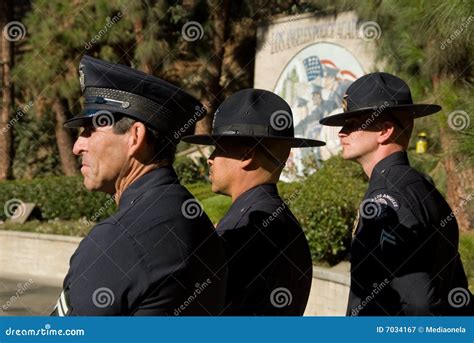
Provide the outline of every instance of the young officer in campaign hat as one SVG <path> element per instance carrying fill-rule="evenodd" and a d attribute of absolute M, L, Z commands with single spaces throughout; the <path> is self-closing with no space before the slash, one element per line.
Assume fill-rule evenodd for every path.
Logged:
<path fill-rule="evenodd" d="M 232 197 L 232 206 L 217 226 L 217 231 L 223 239 L 227 254 L 228 278 L 224 315 L 303 315 L 311 287 L 312 265 L 308 244 L 303 231 L 285 202 L 279 196 L 276 184 L 292 148 L 315 147 L 325 145 L 319 141 L 294 137 L 292 112 L 288 104 L 280 97 L 269 91 L 254 89 L 244 89 L 230 96 L 221 104 L 215 114 L 211 135 L 197 135 L 185 137 L 184 141 L 197 144 L 215 145 L 215 149 L 208 161 L 213 191 Z"/>
<path fill-rule="evenodd" d="M 118 208 L 117 212 L 94 226 L 80 244 L 70 261 L 70 267 L 63 284 L 63 289 L 53 313 L 60 316 L 85 315 L 216 315 L 221 312 L 224 299 L 226 271 L 222 266 L 224 258 L 223 246 L 210 221 L 196 200 L 179 182 L 172 166 L 177 141 L 173 132 L 180 129 L 202 105 L 190 95 L 177 87 L 155 77 L 122 65 L 115 65 L 85 55 L 79 66 L 80 78 L 85 104 L 83 113 L 67 121 L 65 126 L 83 128 L 73 147 L 73 152 L 82 158 L 81 170 L 86 188 L 91 191 L 99 191 L 114 195 Z"/>
<path fill-rule="evenodd" d="M 403 80 L 391 74 L 378 72 L 366 75 L 358 79 L 348 88 L 343 100 L 344 112 L 320 119 L 322 125 L 343 126 L 339 133 L 343 159 L 354 160 L 360 164 L 369 178 L 369 187 L 360 206 L 358 221 L 354 228 L 351 252 L 351 284 L 347 315 L 368 315 L 457 315 L 472 314 L 472 299 L 458 251 L 458 228 L 451 209 L 434 185 L 425 177 L 410 166 L 406 152 L 413 127 L 414 119 L 440 111 L 441 106 L 430 104 L 413 104 L 409 87 Z"/>

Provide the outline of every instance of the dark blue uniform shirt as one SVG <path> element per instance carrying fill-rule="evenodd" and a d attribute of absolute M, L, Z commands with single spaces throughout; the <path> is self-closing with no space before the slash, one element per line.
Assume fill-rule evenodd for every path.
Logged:
<path fill-rule="evenodd" d="M 179 182 L 173 168 L 159 168 L 142 176 L 128 187 L 121 195 L 118 212 L 95 226 L 82 241 L 70 261 L 70 268 L 64 281 L 63 291 L 53 314 L 62 315 L 216 315 L 222 311 L 224 301 L 226 272 L 223 246 L 210 221 L 197 202 Z"/>
<path fill-rule="evenodd" d="M 228 277 L 226 300 L 224 315 L 303 315 L 310 291 L 312 275 L 312 262 L 308 244 L 302 229 L 293 215 L 278 194 L 276 184 L 265 184 L 246 191 L 237 198 L 227 213 L 217 226 L 217 230 L 223 239 L 227 255 Z"/>
<path fill-rule="evenodd" d="M 467 282 L 458 251 L 458 227 L 450 207 L 432 183 L 410 166 L 405 152 L 396 152 L 379 162 L 375 167 L 370 178 L 368 190 L 359 209 L 359 220 L 351 248 L 351 283 L 348 310 L 347 315 L 461 315 L 470 312 L 468 301 L 472 298 L 468 290 Z"/>

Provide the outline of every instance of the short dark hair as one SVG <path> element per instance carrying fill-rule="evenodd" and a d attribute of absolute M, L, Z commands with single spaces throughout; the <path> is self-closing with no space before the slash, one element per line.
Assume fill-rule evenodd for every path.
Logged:
<path fill-rule="evenodd" d="M 165 135 L 156 130 L 149 127 L 144 123 L 143 123 L 146 129 L 146 138 L 149 145 L 153 148 L 152 157 L 149 163 L 165 163 L 171 165 L 173 164 L 175 158 L 176 148 L 176 143 Z M 135 122 L 142 122 L 123 115 L 114 115 L 113 132 L 117 134 L 125 134 L 132 126 Z"/>

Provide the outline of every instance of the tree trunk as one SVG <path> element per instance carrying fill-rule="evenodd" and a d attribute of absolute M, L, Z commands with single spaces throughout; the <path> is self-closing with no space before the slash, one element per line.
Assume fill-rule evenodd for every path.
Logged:
<path fill-rule="evenodd" d="M 451 136 L 452 132 L 441 124 L 440 129 L 440 138 L 444 153 L 444 167 L 446 174 L 446 200 L 450 206 L 457 220 L 460 231 L 466 232 L 471 229 L 471 225 L 474 221 L 474 214 L 470 211 L 472 199 L 471 198 L 474 194 L 469 193 L 473 191 L 474 170 L 467 164 L 463 164 L 463 161 L 456 157 L 453 149 L 456 145 L 455 141 Z M 438 89 L 442 79 L 446 78 L 446 75 L 438 75 L 434 74 L 432 78 L 433 87 L 435 91 Z"/>
<path fill-rule="evenodd" d="M 141 19 L 136 19 L 134 22 L 134 29 L 136 44 L 137 47 L 139 47 L 143 44 L 144 40 L 143 31 L 143 20 Z M 149 74 L 153 74 L 153 69 L 152 64 L 148 61 L 141 61 L 140 66 L 139 68 L 143 71 Z"/>
<path fill-rule="evenodd" d="M 56 99 L 53 104 L 53 109 L 55 116 L 56 124 L 55 128 L 55 132 L 56 140 L 58 148 L 60 160 L 63 172 L 67 176 L 77 175 L 77 166 L 76 159 L 72 152 L 73 142 L 70 133 L 68 129 L 64 128 L 64 123 L 68 117 L 66 115 L 67 107 L 64 102 L 64 100 Z"/>
<path fill-rule="evenodd" d="M 13 48 L 12 43 L 7 39 L 7 35 L 3 34 L 1 36 L 1 63 L 2 68 L 1 72 L 2 82 L 2 101 L 0 119 L 0 180 L 5 180 L 12 177 L 12 158 L 13 148 L 12 143 L 13 137 L 12 128 L 10 122 L 12 114 L 13 100 L 13 85 L 11 81 L 11 70 L 13 62 Z M 0 28 L 4 28 L 6 24 L 12 20 L 13 7 L 11 1 L 4 0 L 0 2 Z"/>
<path fill-rule="evenodd" d="M 207 134 L 211 132 L 213 116 L 214 111 L 215 111 L 223 98 L 221 82 L 222 70 L 222 63 L 224 59 L 225 48 L 225 44 L 228 36 L 229 26 L 228 20 L 230 8 L 230 0 L 216 1 L 210 0 L 208 1 L 210 12 L 210 20 L 213 24 L 212 41 L 212 56 L 208 62 L 208 71 L 211 76 L 205 82 L 205 89 L 206 93 L 202 95 L 201 101 L 205 104 L 208 109 L 207 115 L 196 123 L 195 134 Z"/>
<path fill-rule="evenodd" d="M 473 190 L 474 170 L 468 165 L 463 163 L 450 151 L 445 151 L 444 165 L 446 173 L 446 191 L 447 199 L 446 199 L 455 215 L 460 231 L 467 231 L 471 228 L 471 224 L 474 220 L 474 214 L 467 209 L 471 208 L 470 202 L 474 201 L 472 192 Z M 447 150 L 456 145 L 456 143 L 449 137 L 450 133 L 446 132 L 446 128 L 441 128 L 440 133 L 442 147 Z"/>

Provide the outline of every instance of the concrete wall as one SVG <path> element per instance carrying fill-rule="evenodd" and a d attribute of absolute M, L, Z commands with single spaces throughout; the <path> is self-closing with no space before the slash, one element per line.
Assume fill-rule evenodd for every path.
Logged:
<path fill-rule="evenodd" d="M 61 284 L 68 270 L 70 257 L 74 252 L 82 238 L 56 235 L 9 231 L 4 231 L 0 230 L 0 272 L 2 277 L 10 276 L 25 277 L 38 277 L 42 279 Z"/>
<path fill-rule="evenodd" d="M 345 316 L 348 300 L 350 280 L 349 270 L 350 266 L 348 262 L 343 262 L 331 269 L 319 267 L 313 267 L 313 278 L 309 300 L 305 312 L 304 316 Z"/>
<path fill-rule="evenodd" d="M 21 280 L 32 278 L 54 286 L 61 287 L 63 279 L 67 272 L 71 255 L 73 254 L 82 238 L 56 235 L 29 233 L 0 230 L 0 277 Z M 310 296 L 305 312 L 305 316 L 344 316 L 346 310 L 350 280 L 348 263 L 342 263 L 332 268 L 313 267 L 313 278 Z"/>

